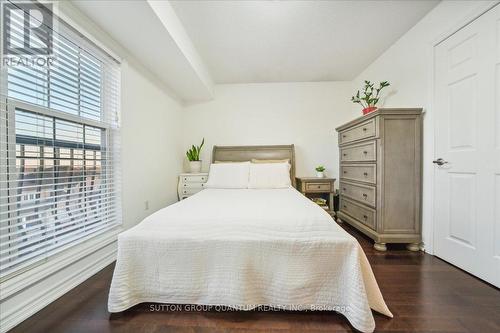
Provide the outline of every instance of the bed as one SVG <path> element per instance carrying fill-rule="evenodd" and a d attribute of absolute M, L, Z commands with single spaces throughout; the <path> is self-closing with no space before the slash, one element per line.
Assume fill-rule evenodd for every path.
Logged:
<path fill-rule="evenodd" d="M 294 187 L 276 189 L 206 189 L 189 198 L 162 209 L 149 216 L 136 226 L 120 234 L 118 238 L 118 255 L 109 295 L 108 308 L 110 312 L 121 312 L 139 303 L 150 302 L 176 304 L 223 305 L 242 310 L 249 310 L 262 306 L 290 310 L 324 310 L 335 311 L 344 315 L 355 328 L 363 332 L 373 332 L 375 324 L 371 309 L 387 316 L 393 317 L 384 301 L 366 257 L 358 242 L 334 222 L 329 214 L 294 189 Z M 253 159 L 289 159 L 291 164 L 290 175 L 294 180 L 294 146 L 215 147 L 213 152 L 213 161 L 241 161 Z"/>

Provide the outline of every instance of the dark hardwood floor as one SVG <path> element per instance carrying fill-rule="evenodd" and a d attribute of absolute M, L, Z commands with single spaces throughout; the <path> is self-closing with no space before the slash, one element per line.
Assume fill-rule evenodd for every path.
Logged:
<path fill-rule="evenodd" d="M 357 238 L 365 250 L 386 301 L 394 316 L 393 320 L 374 313 L 377 327 L 375 332 L 466 332 L 477 333 L 500 332 L 500 290 L 481 281 L 435 257 L 422 253 L 413 253 L 398 247 L 384 253 L 373 251 L 370 240 L 346 226 L 347 230 Z M 87 333 L 96 332 L 236 332 L 240 333 L 253 332 L 350 332 L 354 331 L 345 318 L 333 312 L 242 312 L 150 311 L 150 304 L 142 304 L 118 315 L 110 315 L 107 311 L 107 297 L 114 265 L 110 265 L 96 275 L 16 327 L 10 332 L 83 332 Z"/>

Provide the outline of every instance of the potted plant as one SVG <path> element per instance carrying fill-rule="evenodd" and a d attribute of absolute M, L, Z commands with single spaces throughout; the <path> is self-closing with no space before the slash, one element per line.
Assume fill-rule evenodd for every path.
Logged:
<path fill-rule="evenodd" d="M 317 173 L 317 177 L 319 178 L 323 178 L 324 176 L 325 167 L 321 165 L 319 167 L 318 165 L 315 169 Z"/>
<path fill-rule="evenodd" d="M 376 110 L 377 109 L 376 105 L 380 98 L 380 92 L 386 87 L 391 84 L 387 81 L 381 81 L 378 88 L 374 88 L 374 84 L 369 81 L 364 80 L 365 85 L 363 89 L 362 96 L 361 95 L 359 89 L 354 97 L 352 95 L 351 102 L 359 104 L 363 107 L 363 115 L 365 115 Z"/>
<path fill-rule="evenodd" d="M 204 137 L 203 139 L 200 146 L 198 146 L 192 145 L 192 146 L 186 153 L 187 158 L 189 162 L 189 166 L 191 174 L 192 173 L 199 173 L 201 170 L 202 162 L 200 159 L 200 153 L 204 144 Z"/>

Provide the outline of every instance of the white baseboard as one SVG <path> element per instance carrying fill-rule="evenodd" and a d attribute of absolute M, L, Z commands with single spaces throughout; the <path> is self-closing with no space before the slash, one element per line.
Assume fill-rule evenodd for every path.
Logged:
<path fill-rule="evenodd" d="M 116 260 L 116 248 L 110 249 L 109 253 L 84 266 L 65 278 L 64 280 L 60 280 L 54 287 L 41 293 L 35 294 L 30 297 L 24 302 L 13 309 L 9 309 L 3 313 L 1 317 L 0 332 L 3 333 L 8 331 L 48 305 L 100 271 L 101 270 Z"/>

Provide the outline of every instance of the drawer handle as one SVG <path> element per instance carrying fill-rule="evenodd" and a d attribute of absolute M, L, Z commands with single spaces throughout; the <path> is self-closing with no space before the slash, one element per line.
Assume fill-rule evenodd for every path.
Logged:
<path fill-rule="evenodd" d="M 322 187 L 319 185 L 316 187 L 319 189 Z"/>
<path fill-rule="evenodd" d="M 343 191 L 346 191 L 346 188 L 343 188 Z"/>
<path fill-rule="evenodd" d="M 188 178 L 184 177 L 184 181 L 187 181 L 187 179 Z"/>
<path fill-rule="evenodd" d="M 367 128 L 365 128 L 361 129 L 365 132 L 367 131 Z"/>
<path fill-rule="evenodd" d="M 366 221 L 368 217 L 365 215 L 363 215 L 363 217 Z"/>
<path fill-rule="evenodd" d="M 348 155 L 346 154 L 345 152 L 343 155 L 344 157 Z"/>
<path fill-rule="evenodd" d="M 343 205 L 343 208 L 347 208 L 347 206 L 345 205 Z"/>
<path fill-rule="evenodd" d="M 365 193 L 363 193 L 363 197 L 366 198 L 367 198 L 367 194 Z"/>
<path fill-rule="evenodd" d="M 183 184 L 184 187 L 188 186 L 186 185 L 188 184 Z"/>
<path fill-rule="evenodd" d="M 369 153 L 367 151 L 363 151 L 363 154 L 367 155 L 365 154 Z"/>
<path fill-rule="evenodd" d="M 368 176 L 368 173 L 366 172 L 363 173 L 364 176 Z"/>
<path fill-rule="evenodd" d="M 343 171 L 344 174 L 347 174 L 347 171 Z"/>
<path fill-rule="evenodd" d="M 346 135 L 342 135 L 342 138 L 346 138 Z"/>
<path fill-rule="evenodd" d="M 204 178 L 203 176 L 201 179 L 202 181 L 206 179 Z"/>

